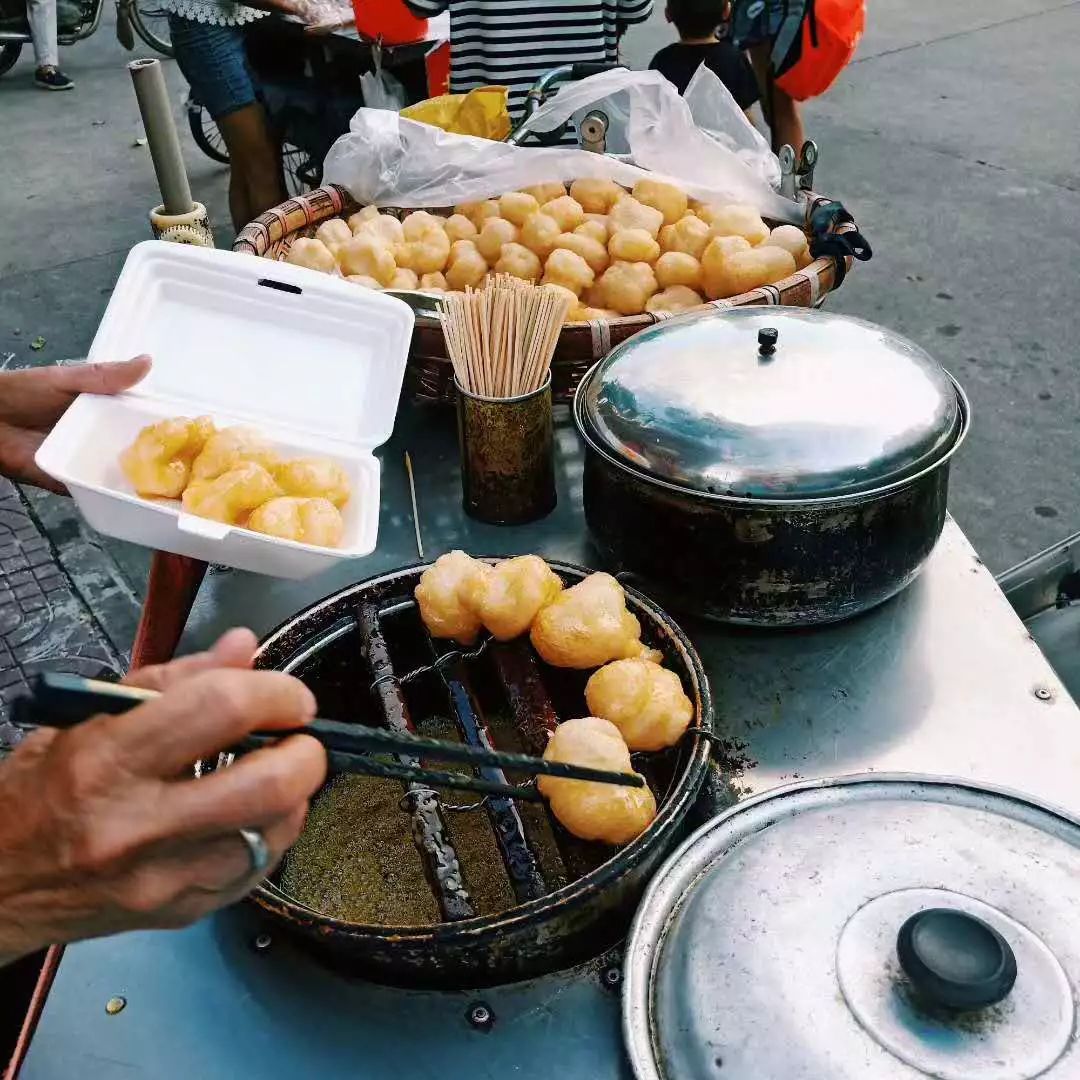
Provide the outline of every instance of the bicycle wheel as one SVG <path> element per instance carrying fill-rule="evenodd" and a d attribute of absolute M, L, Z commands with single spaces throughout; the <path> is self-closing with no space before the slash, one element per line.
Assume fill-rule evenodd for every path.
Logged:
<path fill-rule="evenodd" d="M 153 49 L 170 58 L 174 56 L 167 13 L 160 5 L 160 0 L 130 0 L 129 12 L 132 25 L 139 37 Z"/>
<path fill-rule="evenodd" d="M 190 131 L 196 144 L 202 152 L 213 160 L 228 165 L 230 160 L 222 135 L 208 111 L 198 102 L 190 98 L 186 106 Z"/>
<path fill-rule="evenodd" d="M 282 149 L 283 172 L 287 193 L 291 196 L 298 195 L 318 187 L 321 183 L 321 166 L 303 150 L 286 142 Z"/>

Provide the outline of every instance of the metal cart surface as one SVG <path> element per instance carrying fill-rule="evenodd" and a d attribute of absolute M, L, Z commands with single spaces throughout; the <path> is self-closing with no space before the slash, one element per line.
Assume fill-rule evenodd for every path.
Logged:
<path fill-rule="evenodd" d="M 619 1029 L 618 953 L 531 982 L 473 992 L 437 993 L 388 989 L 332 973 L 262 923 L 256 911 L 242 905 L 181 932 L 135 933 L 67 948 L 19 1075 L 25 1080 L 184 1078 L 219 1080 L 331 1077 L 497 1080 L 566 1077 L 613 1080 L 629 1077 Z M 945 774 L 1018 789 L 1080 815 L 1080 710 L 955 522 L 950 521 L 922 576 L 899 597 L 863 617 L 811 632 L 762 633 L 681 620 L 705 661 L 713 687 L 719 726 L 744 743 L 756 765 L 731 780 L 743 796 L 798 779 L 875 770 Z M 372 557 L 306 583 L 274 582 L 236 572 L 210 575 L 203 584 L 181 648 L 199 648 L 228 626 L 244 622 L 262 634 L 302 607 L 347 583 L 417 559 L 403 460 L 407 448 L 414 463 L 426 558 L 459 546 L 475 554 L 530 553 L 595 565 L 581 513 L 582 449 L 565 415 L 557 426 L 558 509 L 539 525 L 501 529 L 477 524 L 462 515 L 454 414 L 403 403 L 395 435 L 383 451 L 383 501 L 379 549 Z M 476 1025 L 477 1005 L 484 1005 L 492 1022 Z M 121 1012 L 105 1011 L 111 997 L 126 1000 Z"/>

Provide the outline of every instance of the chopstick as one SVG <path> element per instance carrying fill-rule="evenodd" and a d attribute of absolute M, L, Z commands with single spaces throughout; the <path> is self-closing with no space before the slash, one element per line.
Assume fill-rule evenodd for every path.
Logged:
<path fill-rule="evenodd" d="M 405 762 L 394 764 L 375 761 L 369 754 L 394 754 L 415 759 L 425 757 L 468 764 L 497 766 L 505 770 L 639 788 L 645 782 L 637 775 L 549 761 L 537 757 L 433 739 L 354 724 L 318 718 L 305 728 L 253 732 L 239 743 L 235 749 L 256 749 L 293 734 L 309 734 L 321 742 L 340 771 L 387 775 L 439 785 L 536 800 L 534 789 L 514 786 L 463 775 L 419 768 Z M 118 715 L 158 697 L 157 692 L 54 673 L 43 673 L 34 680 L 31 695 L 15 701 L 12 721 L 22 727 L 46 726 L 61 728 L 74 726 L 96 714 Z"/>

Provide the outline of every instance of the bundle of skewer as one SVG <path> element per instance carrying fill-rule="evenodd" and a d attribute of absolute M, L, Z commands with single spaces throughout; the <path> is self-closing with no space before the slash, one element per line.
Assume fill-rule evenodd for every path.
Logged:
<path fill-rule="evenodd" d="M 543 386 L 549 376 L 551 363 L 561 330 L 573 302 L 570 291 L 551 286 L 536 286 L 509 275 L 500 274 L 482 289 L 446 294 L 440 301 L 443 331 L 457 381 L 467 393 L 490 398 L 511 398 L 529 394 Z"/>

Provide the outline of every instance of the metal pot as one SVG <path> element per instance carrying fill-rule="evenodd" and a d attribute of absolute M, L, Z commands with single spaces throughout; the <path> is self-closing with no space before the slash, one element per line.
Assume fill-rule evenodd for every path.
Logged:
<path fill-rule="evenodd" d="M 659 870 L 642 901 L 626 951 L 623 1005 L 624 1033 L 636 1080 L 918 1080 L 1026 1080 L 1080 1076 L 1074 992 L 1080 978 L 1080 821 L 1018 794 L 942 778 L 876 774 L 802 783 L 748 800 L 699 828 Z"/>
<path fill-rule="evenodd" d="M 584 510 L 594 541 L 610 564 L 635 576 L 646 590 L 674 608 L 733 623 L 783 627 L 835 622 L 877 605 L 910 583 L 934 547 L 944 524 L 950 460 L 967 434 L 971 409 L 962 390 L 949 374 L 917 345 L 868 322 L 811 310 L 754 308 L 679 317 L 635 336 L 593 367 L 581 384 L 574 402 L 574 419 L 585 441 Z"/>

